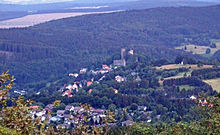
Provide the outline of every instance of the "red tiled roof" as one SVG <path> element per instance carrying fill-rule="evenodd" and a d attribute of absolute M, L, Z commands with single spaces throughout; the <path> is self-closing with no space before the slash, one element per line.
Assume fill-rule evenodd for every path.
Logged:
<path fill-rule="evenodd" d="M 87 82 L 87 85 L 88 87 L 94 83 L 92 82 Z"/>
<path fill-rule="evenodd" d="M 29 107 L 32 109 L 38 109 L 40 107 L 36 105 L 34 105 Z"/>

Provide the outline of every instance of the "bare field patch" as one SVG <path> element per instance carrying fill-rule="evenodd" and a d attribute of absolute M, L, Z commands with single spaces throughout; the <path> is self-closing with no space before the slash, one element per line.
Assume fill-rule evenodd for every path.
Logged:
<path fill-rule="evenodd" d="M 213 65 L 203 65 L 202 67 L 198 67 L 196 64 L 192 65 L 186 64 L 187 65 L 175 64 L 168 64 L 170 65 L 165 65 L 158 67 L 155 68 L 158 70 L 173 69 L 183 68 L 198 69 L 208 68 L 212 68 Z"/>
<path fill-rule="evenodd" d="M 0 28 L 22 28 L 32 26 L 43 23 L 54 20 L 66 18 L 70 17 L 74 17 L 79 16 L 91 14 L 101 14 L 106 13 L 119 12 L 117 11 L 108 11 L 106 12 L 80 12 L 62 13 L 55 13 L 41 14 L 37 14 L 29 15 L 19 18 L 12 19 L 3 21 L 0 21 Z"/>
<path fill-rule="evenodd" d="M 212 86 L 212 88 L 218 92 L 220 92 L 220 78 L 216 78 L 216 79 L 202 80 Z"/>

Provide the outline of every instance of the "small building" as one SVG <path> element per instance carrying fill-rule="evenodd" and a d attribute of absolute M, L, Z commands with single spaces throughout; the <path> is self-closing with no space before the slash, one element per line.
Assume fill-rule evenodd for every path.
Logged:
<path fill-rule="evenodd" d="M 57 116 L 62 118 L 63 116 L 64 118 L 65 110 L 58 110 L 56 114 L 57 114 Z"/>
<path fill-rule="evenodd" d="M 136 79 L 135 80 L 135 81 L 140 82 L 141 80 L 141 79 L 138 75 Z"/>
<path fill-rule="evenodd" d="M 131 50 L 127 53 L 130 55 L 134 55 L 134 50 Z"/>
<path fill-rule="evenodd" d="M 76 78 L 80 75 L 77 73 L 69 73 L 69 76 L 71 76 Z"/>
<path fill-rule="evenodd" d="M 126 62 L 125 59 L 120 59 L 122 60 L 114 60 L 113 63 L 115 66 L 126 66 Z"/>
<path fill-rule="evenodd" d="M 91 82 L 87 82 L 87 87 L 91 86 L 93 83 L 94 82 L 89 81 Z"/>
<path fill-rule="evenodd" d="M 111 68 L 107 65 L 103 64 L 102 67 L 102 69 L 106 70 L 110 70 Z"/>
<path fill-rule="evenodd" d="M 108 73 L 109 71 L 105 69 L 101 69 L 100 72 L 102 74 Z"/>
<path fill-rule="evenodd" d="M 48 104 L 45 108 L 45 110 L 49 111 L 50 113 L 54 107 L 54 105 L 52 104 Z"/>
<path fill-rule="evenodd" d="M 60 121 L 61 120 L 60 117 L 56 116 L 55 116 L 51 118 L 50 117 L 50 121 L 57 122 L 55 121 Z"/>
<path fill-rule="evenodd" d="M 118 92 L 118 90 L 117 89 L 113 89 L 114 93 L 117 94 Z"/>
<path fill-rule="evenodd" d="M 193 95 L 189 98 L 192 100 L 196 100 L 197 98 Z"/>
<path fill-rule="evenodd" d="M 83 68 L 80 70 L 80 74 L 85 74 L 87 72 L 87 68 Z"/>
<path fill-rule="evenodd" d="M 89 92 L 91 94 L 93 90 L 94 89 L 90 89 Z"/>
<path fill-rule="evenodd" d="M 74 85 L 73 84 L 72 89 L 78 90 L 78 86 L 75 82 Z"/>
<path fill-rule="evenodd" d="M 38 110 L 39 106 L 38 105 L 34 105 L 29 107 L 34 110 Z"/>
<path fill-rule="evenodd" d="M 124 78 L 120 76 L 116 76 L 115 79 L 118 83 L 119 81 L 119 83 L 124 81 Z"/>
<path fill-rule="evenodd" d="M 68 105 L 65 107 L 66 112 L 67 111 L 73 111 L 74 110 L 74 106 Z"/>

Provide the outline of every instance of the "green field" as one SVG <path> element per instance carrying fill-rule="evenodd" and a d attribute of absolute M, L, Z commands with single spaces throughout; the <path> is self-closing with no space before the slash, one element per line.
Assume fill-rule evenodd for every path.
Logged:
<path fill-rule="evenodd" d="M 181 90 L 185 89 L 186 90 L 192 90 L 196 87 L 188 85 L 187 85 L 183 85 L 179 86 L 179 89 Z"/>
<path fill-rule="evenodd" d="M 199 67 L 195 64 L 187 64 L 183 65 L 179 64 L 168 64 L 170 65 L 166 65 L 155 67 L 158 71 L 159 70 L 169 69 L 167 70 L 172 69 L 186 68 L 195 69 L 210 68 L 212 68 L 213 65 L 204 65 L 200 67 Z"/>
<path fill-rule="evenodd" d="M 206 49 L 209 49 L 207 48 L 211 49 L 211 54 L 210 52 L 209 56 L 213 54 L 220 49 L 220 41 L 218 40 L 212 40 L 213 43 L 216 43 L 216 48 L 211 48 L 208 46 L 201 46 L 192 44 L 175 47 L 175 49 L 187 51 L 188 52 L 190 52 L 194 54 L 198 54 L 202 55 L 206 54 Z M 186 50 L 185 50 L 185 46 L 186 46 Z"/>
<path fill-rule="evenodd" d="M 186 73 L 186 76 L 191 76 L 191 71 L 187 72 L 185 72 L 180 73 L 175 76 L 171 76 L 171 77 L 164 78 L 164 80 L 171 79 L 175 79 L 184 77 L 184 74 Z"/>

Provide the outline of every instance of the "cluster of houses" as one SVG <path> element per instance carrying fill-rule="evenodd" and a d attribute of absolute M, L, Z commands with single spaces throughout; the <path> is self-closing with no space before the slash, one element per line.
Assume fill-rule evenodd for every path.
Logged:
<path fill-rule="evenodd" d="M 89 72 L 87 68 L 83 68 L 78 72 L 80 73 L 69 73 L 69 76 L 72 77 L 76 78 L 80 76 L 80 74 L 86 74 L 88 72 L 92 73 L 93 75 L 97 75 L 101 74 L 102 76 L 98 81 L 94 81 L 94 79 L 93 77 L 90 81 L 84 80 L 83 80 L 79 82 L 75 82 L 72 84 L 66 85 L 66 84 L 58 91 L 62 92 L 62 96 L 67 96 L 69 98 L 73 97 L 73 93 L 76 92 L 78 92 L 80 88 L 84 87 L 88 87 L 92 85 L 94 83 L 98 83 L 104 79 L 105 78 L 105 74 L 110 72 L 117 68 L 118 67 L 122 66 L 126 66 L 125 55 L 126 55 L 126 51 L 123 47 L 123 49 L 121 49 L 121 59 L 119 60 L 114 60 L 113 64 L 114 66 L 114 67 L 111 65 L 109 66 L 105 64 L 103 64 L 101 69 L 94 71 L 96 70 L 90 70 Z M 121 76 L 117 75 L 116 77 L 115 75 L 115 80 L 119 83 L 126 81 L 126 78 L 125 78 Z M 128 53 L 130 55 L 134 55 L 134 51 L 133 50 L 129 50 Z M 118 90 L 117 89 L 113 89 L 114 93 L 117 94 L 118 92 Z M 93 90 L 91 89 L 87 92 L 91 94 Z"/>
<path fill-rule="evenodd" d="M 104 123 L 104 120 L 107 116 L 107 110 L 103 109 L 96 109 L 92 107 L 88 108 L 90 109 L 86 109 L 83 107 L 79 106 L 67 105 L 64 110 L 57 110 L 52 116 L 51 113 L 54 108 L 54 104 L 48 104 L 44 109 L 40 109 L 38 105 L 34 105 L 30 107 L 32 109 L 31 114 L 33 118 L 40 118 L 41 121 L 48 120 L 48 124 L 53 124 L 58 128 L 64 128 L 68 129 L 70 128 L 74 128 L 79 124 L 83 122 L 85 122 L 85 117 L 88 125 L 104 126 L 103 121 Z M 138 106 L 137 110 L 134 111 L 130 110 L 127 114 L 128 119 L 119 123 L 115 121 L 117 123 L 110 123 L 108 124 L 114 125 L 119 124 L 122 126 L 129 126 L 134 124 L 134 115 L 138 115 L 138 119 L 142 119 L 142 116 L 146 118 L 148 123 L 152 122 L 152 118 L 151 113 L 152 115 L 153 111 L 147 111 L 147 107 L 145 106 Z M 157 115 L 156 118 L 160 119 L 160 115 Z"/>
<path fill-rule="evenodd" d="M 62 96 L 67 96 L 68 98 L 72 97 L 74 92 L 78 92 L 80 88 L 87 87 L 91 86 L 93 83 L 100 83 L 98 82 L 102 80 L 106 77 L 105 76 L 104 74 L 98 81 L 94 81 L 94 79 L 93 77 L 90 81 L 84 80 L 75 82 L 72 84 L 66 85 L 65 83 L 64 87 L 63 87 L 58 91 L 62 92 Z M 96 71 L 92 70 L 88 71 L 94 75 L 103 74 L 107 73 L 113 70 L 112 67 L 111 67 L 107 65 L 103 64 L 101 69 Z M 84 74 L 88 72 L 87 69 L 88 68 L 83 68 L 78 72 L 80 73 L 70 73 L 69 76 L 72 77 L 77 78 L 80 74 Z M 91 88 L 88 92 L 91 94 L 92 93 L 92 89 Z"/>
<path fill-rule="evenodd" d="M 88 116 L 86 117 L 89 125 L 102 125 L 103 123 L 104 118 L 106 118 L 106 110 L 104 109 L 97 109 L 90 107 L 90 109 L 88 110 L 80 106 L 77 106 L 67 105 L 64 110 L 57 110 L 56 115 L 55 113 L 52 117 L 50 113 L 53 111 L 54 105 L 52 104 L 48 104 L 42 111 L 41 109 L 40 111 L 39 106 L 35 105 L 30 107 L 32 109 L 31 114 L 33 118 L 40 118 L 41 121 L 43 121 L 47 119 L 49 120 L 48 123 L 50 124 L 54 123 L 58 129 L 58 127 L 65 128 L 72 128 L 76 127 L 79 123 L 85 122 L 85 114 Z"/>

